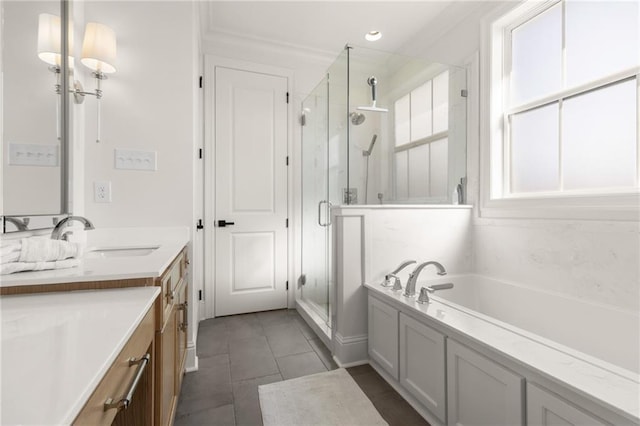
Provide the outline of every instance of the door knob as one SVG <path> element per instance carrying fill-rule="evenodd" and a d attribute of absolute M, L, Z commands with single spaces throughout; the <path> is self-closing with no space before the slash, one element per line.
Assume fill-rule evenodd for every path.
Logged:
<path fill-rule="evenodd" d="M 228 222 L 225 220 L 218 220 L 218 227 L 224 227 L 234 225 L 236 224 L 233 222 Z"/>

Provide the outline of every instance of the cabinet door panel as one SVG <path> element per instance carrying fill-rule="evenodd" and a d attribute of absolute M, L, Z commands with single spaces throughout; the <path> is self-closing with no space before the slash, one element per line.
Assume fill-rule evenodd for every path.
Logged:
<path fill-rule="evenodd" d="M 400 382 L 411 394 L 444 423 L 446 419 L 446 411 L 445 356 L 445 336 L 400 312 Z"/>
<path fill-rule="evenodd" d="M 160 425 L 166 425 L 171 424 L 175 405 L 175 386 L 176 382 L 175 373 L 176 351 L 176 318 L 174 309 L 167 322 L 164 330 L 161 336 L 161 347 L 162 357 L 160 361 L 160 375 L 159 386 L 161 386 L 160 393 L 161 412 Z"/>
<path fill-rule="evenodd" d="M 369 356 L 378 363 L 390 374 L 397 380 L 398 378 L 398 311 L 386 304 L 370 296 L 368 307 L 369 330 L 368 339 L 368 348 Z"/>
<path fill-rule="evenodd" d="M 182 286 L 179 291 L 179 298 L 178 302 L 179 309 L 176 310 L 177 332 L 177 348 L 176 371 L 176 395 L 179 395 L 185 366 L 187 341 L 187 331 L 189 307 L 187 300 L 187 295 L 188 287 L 185 280 L 185 285 Z"/>
<path fill-rule="evenodd" d="M 535 385 L 527 383 L 527 424 L 530 426 L 563 426 L 586 425 L 599 426 L 609 424 L 598 418 L 579 409 L 570 403 Z"/>
<path fill-rule="evenodd" d="M 448 425 L 490 425 L 497 426 L 502 425 L 509 426 L 520 425 L 524 423 L 523 412 L 523 378 L 515 374 L 498 364 L 448 338 L 447 343 L 448 406 Z"/>

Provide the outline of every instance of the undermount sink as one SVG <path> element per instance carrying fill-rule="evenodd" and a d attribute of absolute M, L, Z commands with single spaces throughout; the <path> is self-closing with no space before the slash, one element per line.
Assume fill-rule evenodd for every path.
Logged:
<path fill-rule="evenodd" d="M 122 257 L 143 256 L 147 256 L 160 247 L 158 246 L 132 246 L 130 247 L 95 247 L 88 250 L 85 256 L 87 258 L 107 258 Z"/>

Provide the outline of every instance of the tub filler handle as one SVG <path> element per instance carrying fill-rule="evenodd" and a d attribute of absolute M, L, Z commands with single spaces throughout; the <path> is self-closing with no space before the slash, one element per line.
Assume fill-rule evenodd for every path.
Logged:
<path fill-rule="evenodd" d="M 403 290 L 401 285 L 400 280 L 397 276 L 400 271 L 409 265 L 416 263 L 418 263 L 414 260 L 406 260 L 401 263 L 397 268 L 390 273 L 386 275 L 384 280 L 381 285 L 384 287 L 393 287 L 393 291 L 399 290 Z M 391 278 L 395 278 L 394 282 L 392 285 Z"/>
<path fill-rule="evenodd" d="M 426 287 L 421 287 L 420 294 L 417 300 L 418 303 L 430 303 L 429 293 L 433 293 L 436 291 L 441 290 L 450 289 L 454 287 L 454 283 L 447 283 L 443 284 L 439 284 Z"/>

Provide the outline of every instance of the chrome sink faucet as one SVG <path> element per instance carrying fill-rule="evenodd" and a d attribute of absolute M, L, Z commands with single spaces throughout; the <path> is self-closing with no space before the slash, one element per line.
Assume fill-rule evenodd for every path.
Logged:
<path fill-rule="evenodd" d="M 438 262 L 434 261 L 429 261 L 420 264 L 413 270 L 409 276 L 405 290 L 406 291 L 402 294 L 406 297 L 414 297 L 416 293 L 415 288 L 419 274 L 426 266 L 430 265 L 434 265 L 438 270 L 437 274 L 441 276 L 446 275 L 446 271 L 444 267 Z"/>
<path fill-rule="evenodd" d="M 400 271 L 409 265 L 417 262 L 414 260 L 408 260 L 403 262 L 394 270 L 390 273 L 385 275 L 385 279 L 381 286 L 385 287 L 389 287 L 393 286 L 393 290 L 401 290 L 402 288 L 400 280 L 397 275 Z M 394 278 L 394 283 L 391 282 L 391 278 Z"/>
<path fill-rule="evenodd" d="M 54 228 L 51 235 L 51 239 L 58 239 L 67 240 L 69 234 L 73 233 L 70 231 L 65 232 L 64 229 L 69 226 L 70 222 L 75 221 L 81 222 L 84 226 L 84 230 L 91 230 L 95 228 L 91 221 L 81 216 L 69 216 L 57 222 Z"/>

